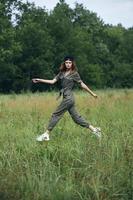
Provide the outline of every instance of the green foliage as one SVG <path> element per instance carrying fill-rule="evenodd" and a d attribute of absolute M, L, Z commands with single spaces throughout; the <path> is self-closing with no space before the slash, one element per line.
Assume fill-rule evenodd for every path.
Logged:
<path fill-rule="evenodd" d="M 72 9 L 64 0 L 60 0 L 56 5 L 54 9 L 49 12 L 44 8 L 37 7 L 33 4 L 29 3 L 24 3 L 20 0 L 4 0 L 0 2 L 0 56 L 0 92 L 8 92 L 12 91 L 19 92 L 22 90 L 46 90 L 50 89 L 50 86 L 45 84 L 32 85 L 31 80 L 34 77 L 39 77 L 47 79 L 52 79 L 57 72 L 58 74 L 59 67 L 65 55 L 72 55 L 75 57 L 80 74 L 84 82 L 96 88 L 117 87 L 132 87 L 133 85 L 132 79 L 133 67 L 132 69 L 133 61 L 133 28 L 125 29 L 120 23 L 117 26 L 107 25 L 94 13 L 85 8 L 82 4 L 75 3 L 75 8 Z M 124 66 L 126 66 L 125 70 L 123 70 Z"/>
<path fill-rule="evenodd" d="M 129 88 L 127 87 L 132 87 L 133 83 L 133 68 L 130 64 L 124 63 L 118 63 L 115 67 L 113 71 L 112 72 L 112 77 L 113 83 L 112 83 L 114 87 L 125 87 Z"/>
<path fill-rule="evenodd" d="M 131 66 L 133 63 L 133 49 L 132 51 L 133 45 L 133 28 L 131 28 L 127 30 L 124 35 L 123 38 L 121 45 L 121 52 L 120 56 L 121 60 L 125 62 L 130 64 Z"/>

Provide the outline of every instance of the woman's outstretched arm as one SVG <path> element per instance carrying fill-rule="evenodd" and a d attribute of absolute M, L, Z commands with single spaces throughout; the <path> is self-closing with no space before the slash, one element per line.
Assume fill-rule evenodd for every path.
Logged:
<path fill-rule="evenodd" d="M 97 98 L 97 95 L 93 92 L 92 91 L 92 90 L 88 88 L 88 87 L 85 83 L 81 82 L 81 87 L 91 94 L 93 97 Z"/>
<path fill-rule="evenodd" d="M 34 78 L 32 79 L 33 83 L 44 83 L 53 84 L 57 82 L 56 78 L 55 78 L 52 80 L 48 80 L 36 78 Z"/>

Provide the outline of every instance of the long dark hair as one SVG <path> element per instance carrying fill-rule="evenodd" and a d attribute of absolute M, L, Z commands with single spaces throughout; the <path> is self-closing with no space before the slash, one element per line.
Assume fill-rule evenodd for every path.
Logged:
<path fill-rule="evenodd" d="M 75 61 L 72 61 L 72 65 L 71 72 L 72 73 L 76 71 L 77 71 L 77 67 Z M 65 62 L 63 62 L 60 67 L 61 68 L 59 68 L 61 72 L 65 72 L 66 70 Z"/>

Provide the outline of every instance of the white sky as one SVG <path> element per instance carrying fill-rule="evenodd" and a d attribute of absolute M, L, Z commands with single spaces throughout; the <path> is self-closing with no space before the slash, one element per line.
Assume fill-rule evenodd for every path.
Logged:
<path fill-rule="evenodd" d="M 66 3 L 69 4 L 70 7 L 73 8 L 75 7 L 75 2 L 83 4 L 85 8 L 89 9 L 89 10 L 97 13 L 98 17 L 99 17 L 106 23 L 116 25 L 119 23 L 121 23 L 125 28 L 133 27 L 133 0 L 65 0 Z M 28 0 L 28 2 L 34 2 L 36 6 L 45 7 L 46 7 L 47 10 L 52 10 L 59 1 L 57 0 Z M 26 2 L 26 0 L 23 0 L 23 2 Z"/>

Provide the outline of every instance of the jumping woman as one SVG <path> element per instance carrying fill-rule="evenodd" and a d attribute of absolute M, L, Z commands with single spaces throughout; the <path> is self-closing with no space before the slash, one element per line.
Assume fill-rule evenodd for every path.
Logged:
<path fill-rule="evenodd" d="M 62 101 L 54 113 L 53 113 L 51 118 L 47 127 L 47 130 L 42 134 L 35 139 L 40 142 L 42 141 L 46 141 L 50 140 L 49 135 L 49 134 L 53 129 L 57 123 L 61 118 L 66 111 L 68 111 L 70 114 L 75 123 L 79 124 L 80 126 L 85 127 L 91 130 L 93 134 L 100 138 L 101 136 L 101 129 L 97 127 L 94 127 L 89 123 L 76 111 L 75 104 L 74 96 L 73 95 L 72 90 L 75 84 L 76 83 L 80 84 L 80 86 L 88 92 L 95 98 L 97 98 L 97 95 L 90 90 L 81 79 L 79 74 L 73 57 L 71 56 L 66 56 L 64 59 L 64 61 L 62 65 L 61 63 L 60 71 L 55 77 L 53 80 L 46 80 L 37 78 L 33 78 L 32 81 L 35 83 L 44 83 L 53 84 L 60 80 L 62 88 L 60 92 L 60 97 L 62 94 L 63 98 Z"/>

